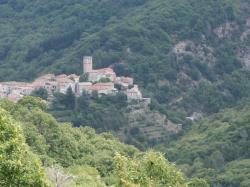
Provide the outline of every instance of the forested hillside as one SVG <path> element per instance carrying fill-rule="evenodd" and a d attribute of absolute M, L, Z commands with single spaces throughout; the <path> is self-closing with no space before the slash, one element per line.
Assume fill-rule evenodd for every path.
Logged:
<path fill-rule="evenodd" d="M 167 138 L 153 148 L 166 153 L 166 157 L 177 164 L 188 177 L 204 177 L 212 187 L 250 187 L 249 110 L 250 83 L 250 2 L 246 0 L 112 0 L 29 0 L 0 0 L 0 81 L 20 80 L 30 81 L 45 73 L 71 73 L 82 74 L 82 57 L 86 55 L 93 56 L 95 68 L 111 66 L 119 76 L 130 76 L 135 78 L 135 83 L 139 85 L 144 95 L 151 98 L 150 112 L 158 112 L 173 123 L 182 125 L 183 129 L 177 136 Z M 190 180 L 185 177 L 159 153 L 151 151 L 143 153 L 136 149 L 152 146 L 137 126 L 128 130 L 126 140 L 138 148 L 121 143 L 109 133 L 97 135 L 94 130 L 85 126 L 91 126 L 99 132 L 108 131 L 116 132 L 125 127 L 129 126 L 126 114 L 129 108 L 123 96 L 98 98 L 84 95 L 76 99 L 74 95 L 60 94 L 56 93 L 54 99 L 49 107 L 41 100 L 28 97 L 16 103 L 0 100 L 0 111 L 0 159 L 7 162 L 0 162 L 0 185 L 9 185 L 2 168 L 14 168 L 7 172 L 14 173 L 19 180 L 11 185 L 45 186 L 55 182 L 52 175 L 58 171 L 64 177 L 69 177 L 68 186 L 171 186 L 208 186 L 203 180 Z M 192 118 L 195 114 L 204 119 L 193 124 L 187 117 Z M 153 123 L 143 124 L 149 115 L 140 120 L 140 125 L 157 126 Z M 25 171 L 27 175 L 19 176 Z M 73 122 L 75 127 L 68 123 Z M 12 151 L 8 156 L 10 147 Z"/>
<path fill-rule="evenodd" d="M 74 128 L 69 124 L 59 124 L 50 114 L 46 113 L 46 103 L 38 98 L 26 97 L 21 100 L 16 104 L 6 100 L 0 100 L 0 131 L 0 140 L 1 144 L 0 149 L 0 185 L 4 187 L 11 186 L 34 186 L 38 187 L 51 186 L 85 187 L 94 186 L 98 187 L 111 186 L 123 187 L 134 186 L 150 186 L 161 187 L 165 186 L 188 187 L 186 186 L 194 187 L 198 185 L 205 187 L 209 185 L 203 180 L 197 179 L 191 180 L 187 179 L 175 166 L 166 160 L 162 154 L 151 151 L 145 153 L 139 152 L 136 148 L 121 143 L 110 134 L 106 133 L 99 135 L 95 134 L 94 130 L 90 128 Z"/>
<path fill-rule="evenodd" d="M 238 106 L 234 108 L 226 110 L 211 116 L 192 126 L 192 129 L 179 140 L 168 146 L 168 148 L 159 146 L 158 148 L 165 151 L 168 158 L 172 161 L 176 162 L 188 176 L 197 176 L 205 178 L 214 186 L 231 187 L 239 186 L 240 187 L 246 187 L 250 186 L 250 144 L 249 146 L 250 128 L 249 122 L 250 118 L 250 100 L 248 99 Z"/>
<path fill-rule="evenodd" d="M 184 123 L 185 117 L 195 112 L 210 114 L 218 111 L 222 108 L 232 105 L 244 96 L 248 95 L 249 91 L 243 91 L 243 87 L 249 82 L 249 70 L 242 75 L 240 68 L 248 66 L 249 38 L 249 2 L 242 0 L 205 1 L 187 0 L 160 0 L 150 1 L 144 0 L 114 1 L 110 0 L 104 1 L 93 0 L 57 1 L 9 1 L 1 1 L 0 8 L 1 12 L 0 71 L 0 80 L 32 80 L 38 75 L 46 72 L 65 73 L 82 73 L 81 63 L 83 55 L 93 55 L 95 67 L 106 67 L 111 65 L 119 75 L 132 75 L 138 84 L 144 88 L 144 93 L 153 99 L 152 107 L 160 111 L 176 122 Z M 231 73 L 236 76 L 230 85 L 226 84 L 231 81 Z M 202 90 L 208 90 L 207 94 Z M 238 83 L 238 79 L 243 81 Z"/>
<path fill-rule="evenodd" d="M 100 31 L 108 25 L 124 17 L 137 7 L 144 3 L 144 0 L 135 1 L 131 0 L 127 1 L 114 1 L 110 0 L 106 1 L 92 0 L 59 1 L 55 0 L 37 1 L 15 0 L 13 1 L 5 0 L 0 2 L 1 22 L 1 53 L 0 57 L 1 63 L 1 70 L 6 70 L 1 72 L 1 79 L 14 79 L 31 80 L 44 71 L 71 72 L 76 72 L 81 73 L 79 68 L 82 56 L 87 54 L 83 51 L 77 56 L 72 56 L 65 50 L 72 48 L 78 49 L 77 43 L 88 44 L 82 39 L 90 38 L 92 34 Z M 60 62 L 60 69 L 51 68 Z M 68 55 L 74 58 L 66 60 Z M 60 59 L 65 57 L 65 61 Z"/>

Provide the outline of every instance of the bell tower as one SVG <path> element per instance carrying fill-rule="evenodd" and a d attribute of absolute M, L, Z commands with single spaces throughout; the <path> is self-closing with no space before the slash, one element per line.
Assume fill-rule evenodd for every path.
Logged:
<path fill-rule="evenodd" d="M 91 72 L 93 68 L 92 60 L 92 56 L 84 56 L 83 61 L 83 72 L 84 74 L 87 73 Z"/>

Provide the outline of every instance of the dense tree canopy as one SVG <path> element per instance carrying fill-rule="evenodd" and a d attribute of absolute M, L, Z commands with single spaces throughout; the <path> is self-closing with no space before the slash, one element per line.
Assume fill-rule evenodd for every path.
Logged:
<path fill-rule="evenodd" d="M 232 109 L 228 109 L 203 120 L 198 123 L 193 125 L 191 130 L 176 142 L 168 146 L 166 153 L 171 161 L 175 161 L 186 173 L 189 176 L 195 176 L 207 178 L 213 186 L 221 186 L 225 187 L 232 186 L 246 187 L 249 186 L 249 178 L 250 174 L 249 165 L 250 152 L 249 139 L 250 135 L 249 116 L 250 116 L 249 99 L 247 99 L 238 106 Z M 166 148 L 160 148 L 163 150 Z"/>
<path fill-rule="evenodd" d="M 31 152 L 25 142 L 21 129 L 18 124 L 13 121 L 7 113 L 7 112 L 0 108 L 0 144 L 1 142 L 0 149 L 0 186 L 26 186 L 35 186 L 39 187 L 50 186 L 45 182 L 44 172 L 40 162 L 36 155 Z"/>
<path fill-rule="evenodd" d="M 163 186 L 170 185 L 178 187 L 179 185 L 186 186 L 191 182 L 196 183 L 185 178 L 181 172 L 179 171 L 159 153 L 151 151 L 148 153 L 143 153 L 133 147 L 121 143 L 109 133 L 104 133 L 99 135 L 95 134 L 94 130 L 88 127 L 75 128 L 68 124 L 62 124 L 57 122 L 54 118 L 39 107 L 35 107 L 35 103 L 39 103 L 39 99 L 35 102 L 36 98 L 28 97 L 21 100 L 16 104 L 6 100 L 0 100 L 0 106 L 8 110 L 12 117 L 21 124 L 24 131 L 25 140 L 20 129 L 1 108 L 0 116 L 1 140 L 3 143 L 0 147 L 0 158 L 4 161 L 0 163 L 0 180 L 1 184 L 9 186 L 10 184 L 20 186 L 41 186 L 44 184 L 43 171 L 40 163 L 36 155 L 40 158 L 46 170 L 47 177 L 54 184 L 60 184 L 68 175 L 69 177 L 65 185 L 68 186 L 86 186 L 87 184 L 101 187 L 106 186 L 133 186 L 137 185 L 142 186 Z M 24 143 L 24 139 L 31 149 Z M 55 175 L 59 177 L 55 181 Z M 128 184 L 123 183 L 127 180 Z"/>

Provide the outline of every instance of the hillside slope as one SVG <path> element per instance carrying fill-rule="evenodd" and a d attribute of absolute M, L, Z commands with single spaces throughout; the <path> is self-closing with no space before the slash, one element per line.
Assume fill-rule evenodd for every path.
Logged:
<path fill-rule="evenodd" d="M 145 149 L 158 142 L 166 141 L 171 138 L 171 136 L 176 134 L 182 130 L 182 126 L 173 123 L 166 118 L 166 116 L 155 110 L 151 110 L 147 103 L 138 101 L 127 102 L 127 96 L 121 93 L 114 96 L 112 95 L 97 97 L 94 95 L 83 94 L 79 97 L 76 97 L 69 89 L 66 94 L 57 93 L 49 106 L 49 111 L 59 122 L 71 122 L 75 127 L 85 126 L 89 126 L 95 129 L 98 133 L 105 132 L 111 132 L 123 142 L 134 145 L 138 148 Z"/>
<path fill-rule="evenodd" d="M 1 52 L 0 54 L 1 68 L 6 70 L 1 72 L 1 79 L 24 80 L 31 80 L 46 69 L 52 72 L 51 66 L 57 64 L 57 60 L 67 64 L 69 66 L 60 68 L 59 72 L 76 72 L 80 64 L 75 61 L 71 68 L 72 62 L 66 60 L 63 62 L 59 59 L 64 58 L 65 53 L 70 54 L 64 50 L 73 47 L 77 48 L 76 43 L 84 43 L 81 38 L 87 38 L 92 34 L 100 31 L 107 25 L 120 19 L 128 14 L 138 6 L 147 1 L 145 0 L 134 1 L 130 0 L 125 2 L 120 0 L 116 1 L 108 0 L 109 1 L 90 0 L 80 1 L 82 0 L 69 1 L 64 0 L 59 2 L 55 0 L 50 1 L 48 0 L 42 2 L 36 1 L 28 1 L 24 0 L 20 1 L 15 0 L 11 1 L 6 0 L 0 2 L 1 22 L 1 39 L 0 44 Z M 81 57 L 86 54 L 81 54 Z"/>
<path fill-rule="evenodd" d="M 151 109 L 159 111 L 174 122 L 183 124 L 184 129 L 192 129 L 178 141 L 169 145 L 164 145 L 160 148 L 186 172 L 188 176 L 197 176 L 206 177 L 213 186 L 236 186 L 245 187 L 249 186 L 249 113 L 248 102 L 243 106 L 223 111 L 224 108 L 235 106 L 245 98 L 250 96 L 250 74 L 249 69 L 250 55 L 250 3 L 246 0 L 127 0 L 100 0 L 77 0 L 71 1 L 61 0 L 39 1 L 17 0 L 2 0 L 0 5 L 0 80 L 25 80 L 29 81 L 40 75 L 48 72 L 61 73 L 82 73 L 81 61 L 83 55 L 93 55 L 95 67 L 113 67 L 118 75 L 132 75 L 142 89 L 144 95 L 152 98 Z M 128 157 L 139 151 L 134 148 L 118 143 L 112 136 L 105 134 L 97 137 L 92 129 L 83 128 L 79 131 L 67 124 L 58 124 L 54 118 L 40 110 L 33 110 L 29 104 L 24 108 L 19 104 L 7 104 L 3 101 L 1 106 L 10 112 L 16 120 L 23 123 L 28 143 L 33 151 L 39 155 L 44 164 L 58 163 L 66 167 L 72 164 L 88 164 L 93 170 L 93 177 L 102 177 L 101 186 L 104 180 L 108 185 L 118 181 L 106 175 L 112 166 L 115 150 Z M 107 108 L 101 107 L 95 110 L 96 104 L 90 108 L 98 112 L 100 117 L 97 122 L 95 116 L 87 115 L 87 122 L 91 121 L 92 126 L 99 125 L 101 120 L 106 119 L 105 123 L 113 122 L 109 127 L 127 124 L 123 117 L 108 119 L 99 113 L 113 111 L 117 108 Z M 191 116 L 194 112 L 204 115 L 213 115 L 192 127 L 188 125 L 187 116 Z M 83 114 L 75 118 L 77 124 L 85 123 Z M 130 175 L 122 176 L 131 183 Z M 145 164 L 136 160 L 130 164 Z M 80 112 L 90 113 L 84 109 Z M 61 113 L 64 118 L 69 116 Z M 143 129 L 145 124 L 139 124 Z M 84 168 L 84 174 L 89 169 Z M 114 114 L 120 114 L 121 110 Z"/>
<path fill-rule="evenodd" d="M 249 99 L 244 101 L 241 105 L 231 109 L 227 109 L 217 114 L 211 116 L 192 126 L 192 129 L 179 140 L 169 145 L 167 149 L 162 147 L 159 149 L 166 150 L 166 154 L 169 159 L 175 162 L 185 171 L 188 176 L 196 176 L 208 178 L 212 186 L 218 186 L 227 187 L 231 186 L 238 187 L 246 187 L 250 185 L 250 147 L 249 143 L 250 139 L 250 127 L 249 123 L 250 117 L 250 103 Z"/>
<path fill-rule="evenodd" d="M 46 168 L 46 176 L 51 182 L 51 186 L 56 186 L 63 185 L 67 187 L 79 187 L 94 186 L 98 187 L 111 186 L 123 187 L 132 186 L 150 186 L 161 187 L 165 186 L 184 187 L 196 187 L 199 183 L 203 187 L 208 187 L 207 183 L 203 180 L 194 180 L 186 179 L 183 175 L 174 165 L 167 161 L 161 153 L 150 151 L 144 153 L 131 146 L 127 145 L 121 143 L 110 134 L 106 133 L 98 135 L 90 128 L 75 128 L 68 124 L 62 124 L 57 122 L 50 114 L 46 113 L 46 103 L 42 100 L 30 97 L 25 97 L 16 104 L 5 100 L 0 100 L 0 126 L 1 130 L 0 137 L 1 144 L 0 149 L 0 157 L 2 160 L 0 163 L 0 183 L 3 186 L 50 186 L 45 184 L 44 172 L 37 158 L 38 156 L 41 160 L 44 168 Z M 19 125 L 21 125 L 23 131 L 21 131 Z M 30 148 L 24 143 L 24 139 Z M 25 139 L 23 138 L 24 133 Z"/>
<path fill-rule="evenodd" d="M 149 1 L 145 0 L 133 1 L 82 1 L 78 0 L 69 2 L 55 0 L 43 2 L 13 1 L 6 1 L 0 3 L 1 16 L 0 65 L 0 80 L 32 80 L 38 75 L 46 72 L 65 73 L 76 73 L 81 74 L 81 63 L 83 55 L 94 55 L 94 67 L 103 67 L 112 66 L 119 75 L 132 75 L 140 86 L 144 88 L 144 93 L 153 99 L 153 107 L 168 116 L 172 121 L 184 123 L 186 117 L 195 112 L 209 114 L 217 112 L 222 108 L 235 103 L 250 92 L 239 96 L 222 82 L 230 80 L 228 75 L 248 65 L 249 43 L 249 2 L 242 0 L 205 1 L 185 0 L 161 0 Z M 206 93 L 197 91 L 204 88 L 209 90 L 210 97 L 206 97 Z M 242 91 L 241 85 L 234 84 L 233 88 Z M 249 84 L 249 76 L 241 78 L 241 72 L 239 79 L 243 79 Z M 249 75 L 249 71 L 245 72 Z"/>

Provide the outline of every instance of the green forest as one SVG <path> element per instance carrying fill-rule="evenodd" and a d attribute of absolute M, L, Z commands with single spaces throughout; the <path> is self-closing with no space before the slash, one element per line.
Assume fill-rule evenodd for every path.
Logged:
<path fill-rule="evenodd" d="M 160 145 L 157 149 L 166 152 L 167 157 L 172 161 L 174 161 L 189 176 L 193 176 L 205 178 L 214 186 L 223 186 L 228 187 L 239 186 L 246 187 L 250 185 L 250 162 L 249 158 L 250 150 L 249 140 L 250 127 L 249 123 L 250 117 L 250 100 L 246 98 L 243 102 L 234 108 L 226 109 L 194 124 L 189 132 L 188 132 L 177 141 L 166 147 L 164 144 Z"/>
<path fill-rule="evenodd" d="M 249 145 L 250 129 L 250 71 L 249 67 L 250 41 L 250 2 L 246 0 L 141 0 L 42 0 L 0 0 L 0 81 L 23 81 L 30 82 L 39 76 L 48 73 L 82 75 L 82 56 L 93 56 L 94 68 L 111 67 L 118 76 L 131 76 L 142 91 L 144 97 L 151 97 L 150 112 L 162 114 L 173 123 L 182 125 L 182 132 L 168 136 L 159 142 L 150 143 L 145 136 L 135 127 L 125 135 L 130 140 L 135 137 L 136 141 L 122 141 L 118 139 L 120 130 L 129 125 L 127 114 L 129 107 L 125 95 L 105 96 L 100 98 L 95 94 L 76 97 L 70 89 L 66 94 L 54 93 L 52 100 L 48 102 L 48 93 L 44 90 L 37 90 L 32 93 L 32 97 L 25 97 L 16 103 L 0 98 L 0 186 L 7 187 L 14 186 L 44 186 L 64 185 L 68 187 L 80 186 L 155 187 L 183 187 L 250 187 L 250 149 Z M 195 114 L 200 114 L 202 119 L 191 121 L 187 118 Z"/>
<path fill-rule="evenodd" d="M 109 133 L 105 133 L 97 135 L 94 130 L 88 127 L 83 127 L 77 128 L 68 123 L 59 123 L 51 115 L 46 112 L 47 108 L 47 104 L 42 100 L 34 97 L 25 97 L 16 104 L 6 100 L 0 100 L 0 130 L 1 128 L 0 139 L 1 143 L 0 150 L 0 185 L 4 187 L 16 186 L 29 187 L 33 186 L 40 187 L 62 185 L 71 187 L 76 186 L 82 187 L 93 186 L 99 187 L 110 186 L 159 186 L 193 187 L 200 186 L 205 187 L 209 186 L 204 180 L 196 178 L 191 180 L 184 176 L 176 166 L 171 163 L 160 153 L 150 150 L 146 152 L 141 152 L 134 147 L 121 143 Z"/>

